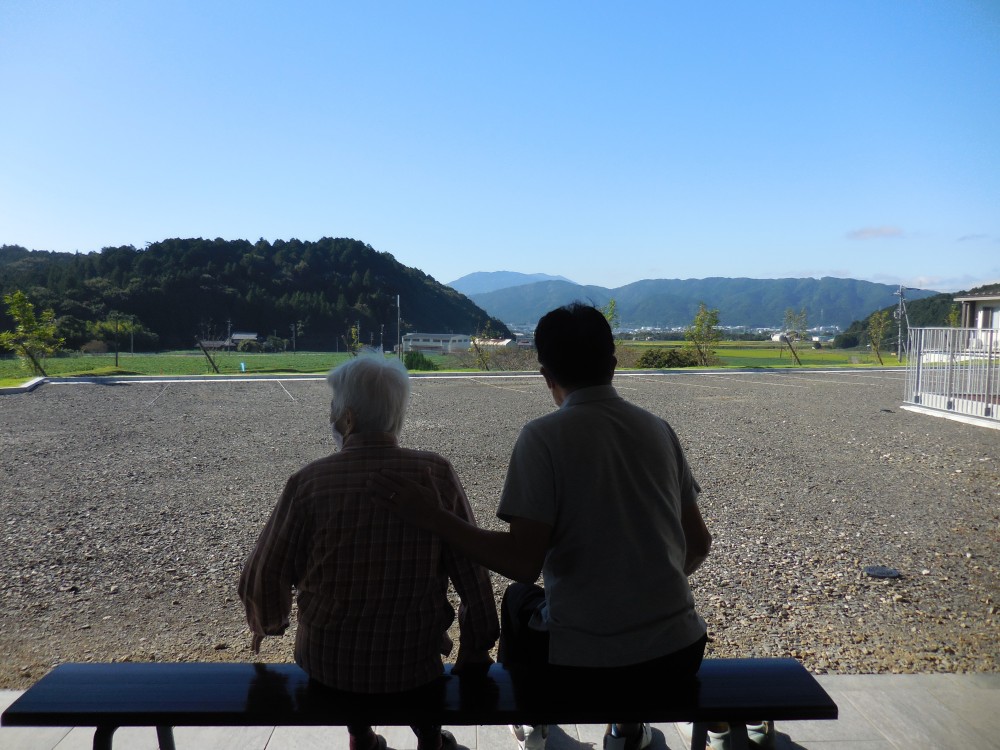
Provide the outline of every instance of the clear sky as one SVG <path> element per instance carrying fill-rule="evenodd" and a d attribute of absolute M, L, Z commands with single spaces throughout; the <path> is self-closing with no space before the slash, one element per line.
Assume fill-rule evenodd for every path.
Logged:
<path fill-rule="evenodd" d="M 950 292 L 1000 280 L 1000 3 L 995 0 L 692 1 L 276 2 L 193 0 L 0 0 L 0 242 L 39 250 L 82 251 L 182 237 L 265 240 L 354 237 L 446 283 L 476 270 L 546 273 L 611 288 L 644 278 L 839 276 Z"/>

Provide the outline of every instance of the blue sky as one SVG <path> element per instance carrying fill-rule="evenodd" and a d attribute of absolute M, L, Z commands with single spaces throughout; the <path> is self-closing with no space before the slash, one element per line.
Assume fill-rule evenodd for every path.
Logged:
<path fill-rule="evenodd" d="M 993 0 L 785 2 L 287 2 L 1 0 L 0 22 L 0 242 L 41 250 L 84 251 L 175 237 L 298 239 L 353 236 L 446 283 L 476 270 L 548 273 L 611 288 L 644 278 L 839 276 L 950 292 L 1000 280 L 1000 4 Z"/>

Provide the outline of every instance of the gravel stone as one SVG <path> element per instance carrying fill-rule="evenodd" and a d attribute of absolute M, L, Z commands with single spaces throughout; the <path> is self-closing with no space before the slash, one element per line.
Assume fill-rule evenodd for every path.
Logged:
<path fill-rule="evenodd" d="M 619 374 L 614 381 L 622 396 L 667 418 L 678 432 L 703 493 L 699 503 L 715 541 L 709 559 L 691 578 L 698 606 L 710 627 L 710 657 L 793 656 L 817 673 L 905 673 L 997 671 L 1000 660 L 1000 431 L 901 410 L 903 372 L 829 371 Z M 45 385 L 30 393 L 0 398 L 0 688 L 25 688 L 61 661 L 291 661 L 293 634 L 265 640 L 260 657 L 254 657 L 236 589 L 240 569 L 290 473 L 331 450 L 326 383 L 306 380 Z M 540 376 L 416 377 L 402 444 L 440 452 L 454 463 L 481 525 L 504 528 L 494 515 L 511 447 L 523 423 L 555 408 Z M 877 578 L 864 574 L 869 565 L 895 568 L 900 578 Z M 507 581 L 494 576 L 497 602 Z"/>

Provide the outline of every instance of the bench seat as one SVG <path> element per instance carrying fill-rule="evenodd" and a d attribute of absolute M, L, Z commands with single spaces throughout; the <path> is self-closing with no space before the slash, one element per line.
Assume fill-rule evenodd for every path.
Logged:
<path fill-rule="evenodd" d="M 796 659 L 762 659 L 706 659 L 693 680 L 672 681 L 667 677 L 657 685 L 617 684 L 603 678 L 561 681 L 532 670 L 508 669 L 496 664 L 476 675 L 452 676 L 449 665 L 435 689 L 423 691 L 419 699 L 345 694 L 318 686 L 295 664 L 203 663 L 68 663 L 57 666 L 21 695 L 1 716 L 4 726 L 94 726 L 94 749 L 110 748 L 113 731 L 122 726 L 157 726 L 161 749 L 173 748 L 171 726 L 319 726 L 363 723 L 379 726 L 432 722 L 447 726 L 511 724 L 598 724 L 612 722 L 729 722 L 735 725 L 765 719 L 780 721 L 837 719 L 837 705 L 809 672 Z"/>

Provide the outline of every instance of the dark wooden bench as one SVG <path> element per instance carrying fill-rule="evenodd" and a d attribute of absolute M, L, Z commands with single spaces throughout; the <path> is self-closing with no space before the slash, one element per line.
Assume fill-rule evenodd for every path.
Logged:
<path fill-rule="evenodd" d="M 433 721 L 444 726 L 519 724 L 602 724 L 610 722 L 696 722 L 692 748 L 704 748 L 704 722 L 728 722 L 732 725 L 734 749 L 746 745 L 745 722 L 837 719 L 838 707 L 811 674 L 794 659 L 708 659 L 693 680 L 673 681 L 667 678 L 655 685 L 620 684 L 598 677 L 565 683 L 537 672 L 491 666 L 488 672 L 458 677 L 448 669 L 435 688 L 423 692 L 418 700 L 378 696 L 358 697 L 330 690 L 310 681 L 306 674 L 294 664 L 194 663 L 74 663 L 59 665 L 25 692 L 2 714 L 3 726 L 95 727 L 94 750 L 110 750 L 115 729 L 127 726 L 156 727 L 161 750 L 174 750 L 172 726 L 311 726 L 344 725 L 350 722 L 405 726 L 420 721 Z"/>

